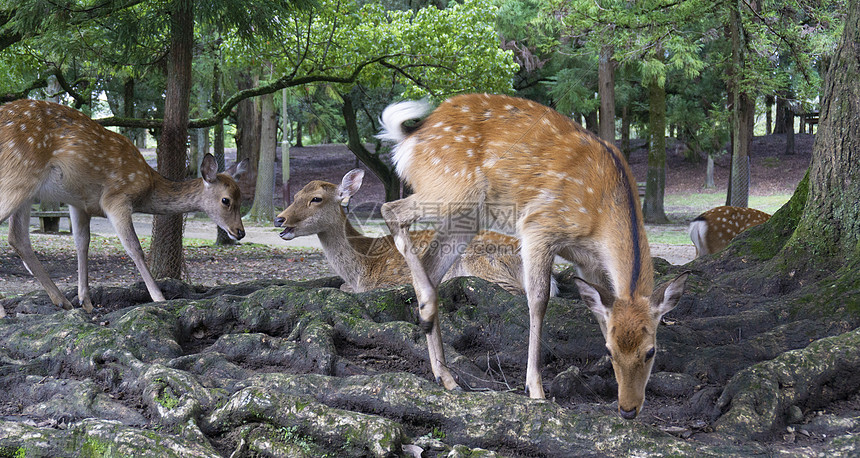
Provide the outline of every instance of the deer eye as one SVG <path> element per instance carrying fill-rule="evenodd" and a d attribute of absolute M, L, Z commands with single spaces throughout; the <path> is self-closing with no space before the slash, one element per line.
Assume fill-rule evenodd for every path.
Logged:
<path fill-rule="evenodd" d="M 655 347 L 652 347 L 646 352 L 645 359 L 647 361 L 653 358 L 655 354 Z"/>
<path fill-rule="evenodd" d="M 311 200 L 312 203 L 317 203 L 322 202 L 322 198 L 320 197 L 313 197 Z"/>
<path fill-rule="evenodd" d="M 230 203 L 230 199 L 225 197 L 226 198 L 222 198 L 221 201 L 224 206 L 228 206 L 229 208 Z"/>

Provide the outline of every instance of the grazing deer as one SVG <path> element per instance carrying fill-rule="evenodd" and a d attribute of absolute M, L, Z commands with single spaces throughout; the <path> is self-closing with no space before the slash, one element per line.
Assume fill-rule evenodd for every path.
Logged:
<path fill-rule="evenodd" d="M 688 272 L 654 290 L 652 264 L 633 174 L 617 149 L 550 108 L 527 100 L 499 95 L 475 94 L 452 97 L 416 125 L 405 122 L 425 116 L 429 110 L 427 103 L 411 101 L 392 104 L 383 111 L 380 138 L 397 142 L 392 158 L 399 176 L 414 189 L 414 195 L 383 205 L 382 212 L 392 232 L 396 244 L 411 269 L 418 302 L 421 326 L 426 334 L 432 370 L 438 381 L 451 390 L 458 385 L 446 366 L 439 326 L 437 288 L 441 277 L 457 256 L 456 250 L 428 250 L 422 257 L 414 250 L 408 227 L 432 209 L 433 217 L 442 221 L 432 246 L 443 247 L 467 243 L 475 234 L 471 220 L 491 221 L 492 209 L 509 208 L 515 213 L 515 233 L 520 240 L 530 320 L 526 391 L 533 398 L 545 398 L 539 366 L 542 325 L 550 290 L 550 274 L 555 254 L 574 262 L 583 278 L 576 280 L 582 299 L 592 311 L 602 330 L 618 384 L 618 411 L 629 420 L 639 414 L 656 352 L 656 330 L 662 316 L 675 307 L 683 291 Z"/>
<path fill-rule="evenodd" d="M 92 216 L 103 216 L 110 220 L 123 246 L 136 265 L 153 300 L 162 301 L 164 296 L 147 268 L 141 246 L 132 222 L 132 213 L 169 214 L 203 210 L 234 239 L 241 239 L 245 234 L 240 213 L 240 192 L 233 178 L 225 174 L 217 174 L 217 165 L 211 153 L 205 156 L 201 168 L 202 178 L 179 182 L 170 182 L 150 167 L 137 149 L 126 137 L 108 130 L 78 111 L 55 103 L 32 100 L 19 100 L 0 106 L 0 223 L 9 218 L 9 241 L 28 269 L 40 282 L 55 305 L 71 310 L 72 304 L 59 290 L 33 252 L 28 231 L 31 204 L 37 199 L 68 203 L 78 262 L 78 300 L 87 313 L 92 311 L 88 282 L 88 250 L 90 239 L 90 220 Z"/>
<path fill-rule="evenodd" d="M 364 171 L 356 168 L 345 174 L 340 185 L 321 181 L 312 181 L 296 194 L 293 203 L 276 217 L 275 226 L 284 228 L 280 235 L 285 240 L 291 240 L 296 237 L 317 234 L 327 260 L 335 272 L 345 280 L 347 286 L 354 292 L 362 292 L 378 288 L 405 284 L 411 281 L 410 272 L 404 259 L 395 247 L 391 236 L 375 238 L 365 236 L 356 230 L 349 221 L 343 208 L 360 187 L 363 181 Z M 498 284 L 512 294 L 523 294 L 522 277 L 522 263 L 519 254 L 519 241 L 514 237 L 487 231 L 480 231 L 468 246 L 462 256 L 448 272 L 444 279 L 462 276 L 477 276 Z M 433 239 L 434 230 L 415 231 L 411 235 L 417 245 L 426 248 Z M 553 278 L 553 293 L 558 291 Z"/>
<path fill-rule="evenodd" d="M 688 228 L 688 233 L 696 249 L 696 258 L 708 254 L 713 254 L 723 249 L 736 237 L 742 232 L 767 221 L 771 215 L 755 209 L 745 207 L 725 206 L 719 206 L 704 212 L 693 220 Z"/>

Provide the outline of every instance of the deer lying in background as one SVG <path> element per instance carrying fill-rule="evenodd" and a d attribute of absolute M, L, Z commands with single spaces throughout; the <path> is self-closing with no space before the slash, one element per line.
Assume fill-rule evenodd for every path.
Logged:
<path fill-rule="evenodd" d="M 284 240 L 291 240 L 296 237 L 317 234 L 327 260 L 332 269 L 343 279 L 350 290 L 358 292 L 410 283 L 411 275 L 405 261 L 396 248 L 391 236 L 376 238 L 364 236 L 351 225 L 344 210 L 345 203 L 360 189 L 365 171 L 355 169 L 345 174 L 340 185 L 321 181 L 312 181 L 296 194 L 293 203 L 276 217 L 275 226 L 285 228 L 280 235 Z M 461 276 L 477 276 L 498 284 L 511 293 L 523 295 L 522 278 L 522 263 L 519 254 L 519 243 L 516 238 L 482 230 L 465 250 L 461 259 L 453 265 L 443 279 L 447 279 Z M 416 246 L 426 249 L 436 232 L 430 230 L 412 232 Z M 557 291 L 553 278 L 553 294 Z"/>
<path fill-rule="evenodd" d="M 736 237 L 742 232 L 767 221 L 771 215 L 755 209 L 745 207 L 721 206 L 709 210 L 696 217 L 688 227 L 688 233 L 696 249 L 696 258 L 708 254 L 713 254 L 723 249 Z"/>
<path fill-rule="evenodd" d="M 31 204 L 37 199 L 68 204 L 78 263 L 78 300 L 87 313 L 93 309 L 88 286 L 88 250 L 90 239 L 90 220 L 92 216 L 104 216 L 110 220 L 123 246 L 136 265 L 153 300 L 162 302 L 165 298 L 146 266 L 143 252 L 132 222 L 132 213 L 167 214 L 203 211 L 235 240 L 241 239 L 245 234 L 240 213 L 240 192 L 233 178 L 225 174 L 218 174 L 214 156 L 207 154 L 201 166 L 202 178 L 179 182 L 170 182 L 150 167 L 138 150 L 126 137 L 108 130 L 78 111 L 55 103 L 32 100 L 20 100 L 0 106 L 0 223 L 9 218 L 9 241 L 28 269 L 39 281 L 55 305 L 71 310 L 72 304 L 59 290 L 33 252 L 28 231 Z"/>
<path fill-rule="evenodd" d="M 425 102 L 407 101 L 388 106 L 381 115 L 382 131 L 379 138 L 397 142 L 392 158 L 398 174 L 415 192 L 406 198 L 384 204 L 382 210 L 399 251 L 403 254 L 412 273 L 422 327 L 426 334 L 432 372 L 448 390 L 458 386 L 446 365 L 439 325 L 437 287 L 448 267 L 457 259 L 457 251 L 427 250 L 421 257 L 407 228 L 432 208 L 443 229 L 435 234 L 434 246 L 443 247 L 468 243 L 476 233 L 469 229 L 471 214 L 483 219 L 493 208 L 507 208 L 515 212 L 515 231 L 520 240 L 530 321 L 526 390 L 533 399 L 545 397 L 539 368 L 542 325 L 548 300 L 553 259 L 558 254 L 576 264 L 583 279 L 576 280 L 581 296 L 597 320 L 604 335 L 618 385 L 618 411 L 629 420 L 639 414 L 656 352 L 656 330 L 662 316 L 678 304 L 688 272 L 654 290 L 653 271 L 634 175 L 617 149 L 552 109 L 530 101 L 506 96 L 473 94 L 450 98 L 420 122 L 407 127 L 407 121 L 425 116 L 430 109 Z"/>

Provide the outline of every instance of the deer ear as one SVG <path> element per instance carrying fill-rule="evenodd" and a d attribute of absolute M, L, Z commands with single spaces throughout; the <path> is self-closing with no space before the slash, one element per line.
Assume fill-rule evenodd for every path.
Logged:
<path fill-rule="evenodd" d="M 356 193 L 361 186 L 363 181 L 364 171 L 360 169 L 353 169 L 345 174 L 340 185 L 339 186 L 337 192 L 337 200 L 339 201 L 344 205 L 348 203 L 350 197 Z"/>
<path fill-rule="evenodd" d="M 691 272 L 685 271 L 672 280 L 658 287 L 653 293 L 650 299 L 652 313 L 657 320 L 677 306 L 684 289 L 686 281 Z"/>
<path fill-rule="evenodd" d="M 216 181 L 217 171 L 217 162 L 212 154 L 207 153 L 204 157 L 201 164 L 201 175 L 207 183 L 213 183 Z"/>
<path fill-rule="evenodd" d="M 590 309 L 597 320 L 605 335 L 608 321 L 614 299 L 610 293 L 601 287 L 590 283 L 578 277 L 573 279 L 578 288 L 581 297 L 586 306 Z"/>

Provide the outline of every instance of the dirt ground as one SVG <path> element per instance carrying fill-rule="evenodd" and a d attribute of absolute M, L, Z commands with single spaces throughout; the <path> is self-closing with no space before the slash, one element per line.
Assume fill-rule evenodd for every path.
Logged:
<path fill-rule="evenodd" d="M 243 243 L 238 247 L 195 246 L 185 248 L 185 280 L 192 284 L 214 286 L 259 279 L 284 279 L 301 280 L 334 275 L 326 263 L 321 251 L 291 248 L 280 245 L 277 237 L 272 237 L 273 243 L 266 245 Z M 344 145 L 318 145 L 290 149 L 290 196 L 311 180 L 319 179 L 337 183 L 346 172 L 358 166 L 367 171 L 362 188 L 351 202 L 352 208 L 366 208 L 383 201 L 384 193 L 381 182 L 360 163 Z M 810 135 L 796 135 L 796 154 L 784 155 L 785 141 L 784 134 L 755 138 L 751 154 L 751 195 L 760 196 L 792 193 L 809 164 L 814 137 Z M 715 161 L 715 189 L 703 189 L 706 165 L 704 160 L 694 163 L 688 162 L 674 142 L 670 142 L 667 163 L 667 195 L 699 193 L 725 193 L 729 170 L 729 154 L 724 154 Z M 140 278 L 133 264 L 116 241 L 95 236 L 90 251 L 90 285 L 122 286 L 139 282 Z M 77 270 L 72 238 L 68 232 L 57 235 L 32 233 L 33 245 L 39 257 L 61 290 L 75 287 Z M 40 289 L 38 282 L 31 276 L 7 242 L 8 223 L 0 226 L 0 297 L 11 297 Z M 666 207 L 667 215 L 673 224 L 655 227 L 649 225 L 649 230 L 683 231 L 690 220 L 706 208 L 692 206 Z M 692 244 L 679 245 L 662 244 L 652 246 L 653 255 L 681 265 L 695 253 Z M 647 170 L 647 152 L 642 141 L 634 142 L 636 148 L 631 154 L 630 163 L 638 182 L 645 181 Z M 252 183 L 243 182 L 243 196 L 253 196 Z M 276 193 L 276 207 L 284 208 L 281 191 Z M 278 162 L 276 181 L 280 191 L 281 175 Z M 143 153 L 154 163 L 154 151 L 148 150 Z M 235 150 L 227 152 L 229 164 L 235 157 Z M 200 224 L 188 219 L 187 224 Z"/>

